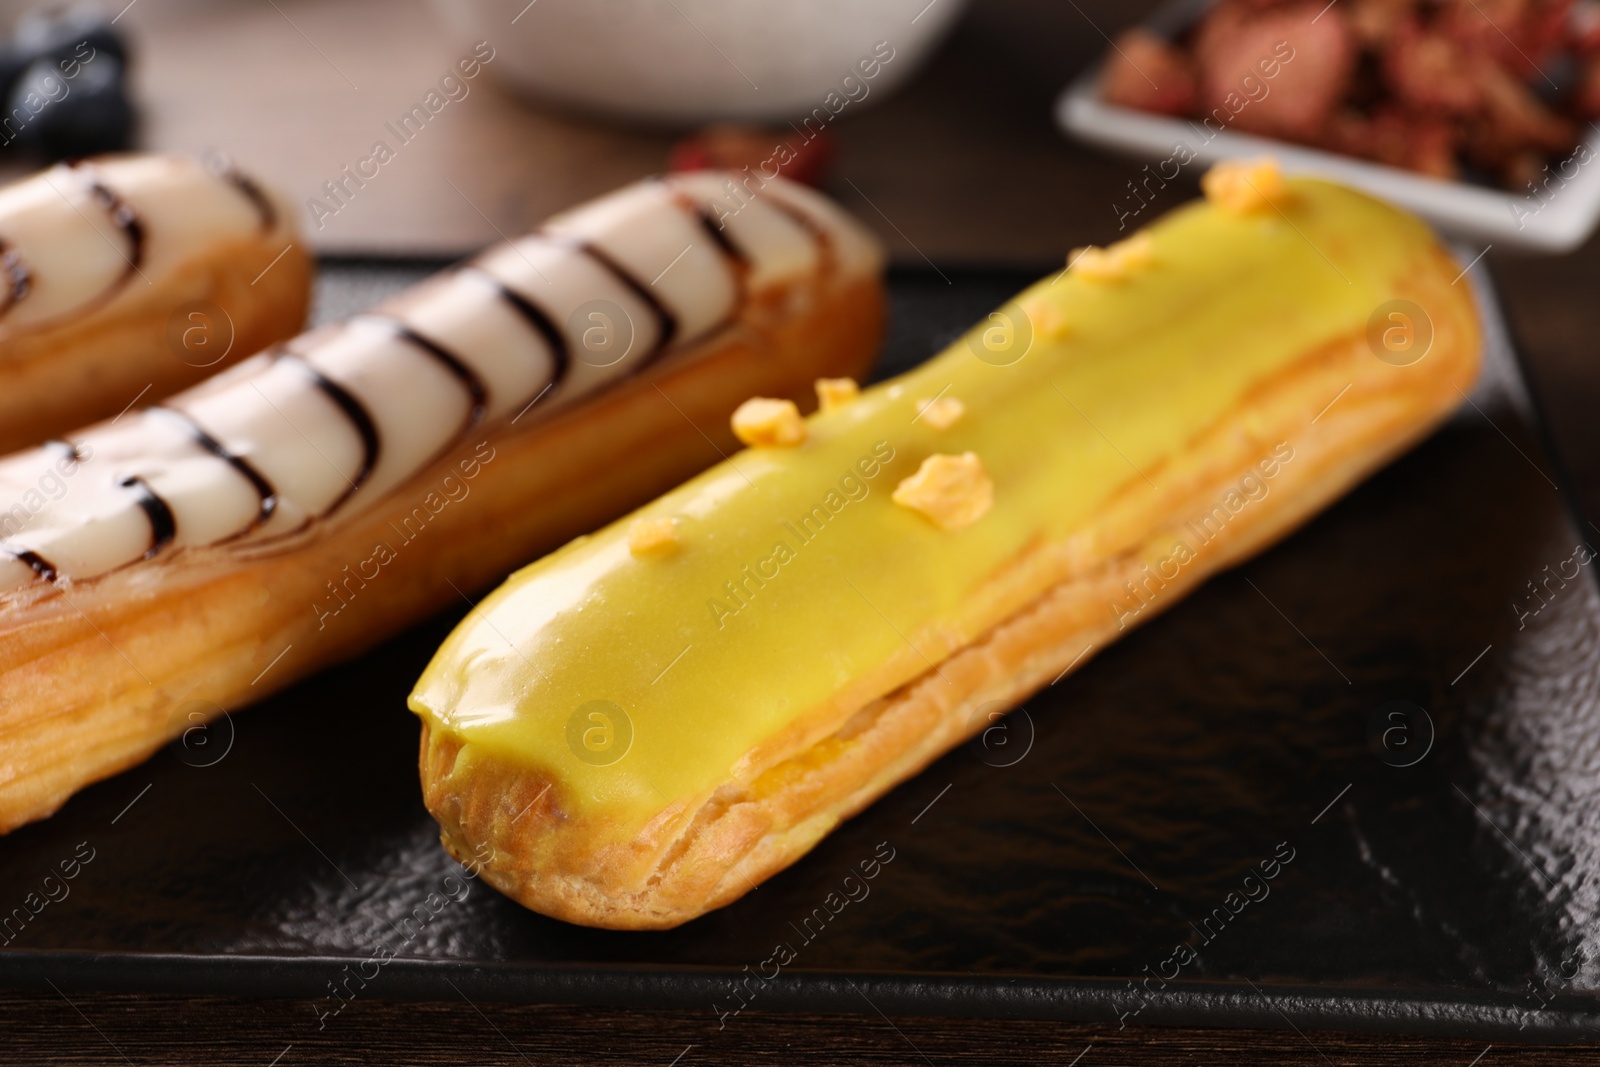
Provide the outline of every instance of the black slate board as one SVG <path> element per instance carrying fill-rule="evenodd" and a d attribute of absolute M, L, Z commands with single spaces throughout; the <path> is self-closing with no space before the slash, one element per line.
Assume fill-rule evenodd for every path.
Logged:
<path fill-rule="evenodd" d="M 94 851 L 61 898 L 0 943 L 0 985 L 304 997 L 307 1028 L 335 1026 L 344 999 L 372 997 L 700 1006 L 710 1030 L 738 1023 L 734 1008 L 1050 1017 L 1090 1021 L 1475 1033 L 1496 1041 L 1600 1036 L 1600 805 L 1600 598 L 1588 564 L 1566 563 L 1595 529 L 1577 527 L 1540 439 L 1496 311 L 1488 300 L 1489 370 L 1469 405 L 1437 434 L 1275 550 L 1223 577 L 1028 702 L 991 746 L 957 750 L 828 838 L 806 859 L 733 906 L 670 933 L 630 934 L 584 930 L 532 915 L 463 875 L 439 847 L 415 781 L 416 722 L 403 708 L 409 685 L 456 617 L 437 618 L 366 656 L 221 722 L 130 772 L 82 792 L 58 816 L 0 839 L 0 919 L 64 860 Z M 898 274 L 886 373 L 915 364 L 1032 279 L 1022 274 Z M 333 263 L 322 284 L 322 314 L 346 310 L 420 274 L 426 264 Z M 1200 947 L 1172 983 L 1132 984 L 1165 970 L 1181 942 Z M 1536 601 L 1527 585 L 1548 567 L 1579 574 Z M 870 882 L 845 883 L 862 862 L 892 852 Z M 1270 882 L 1245 877 L 1293 851 Z M 785 967 L 770 961 L 779 942 L 795 951 Z"/>

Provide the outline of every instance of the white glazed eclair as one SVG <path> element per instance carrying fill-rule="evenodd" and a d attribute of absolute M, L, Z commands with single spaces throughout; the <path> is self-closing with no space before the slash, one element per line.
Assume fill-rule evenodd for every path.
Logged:
<path fill-rule="evenodd" d="M 368 645 L 503 574 L 514 563 L 605 521 L 716 459 L 731 444 L 725 414 L 751 391 L 804 396 L 816 375 L 860 373 L 878 347 L 883 317 L 880 248 L 820 194 L 779 180 L 747 198 L 730 200 L 721 174 L 644 181 L 553 219 L 538 231 L 425 281 L 375 310 L 255 356 L 179 396 L 0 462 L 0 831 L 49 814 L 80 786 L 129 766 L 194 724 L 183 708 L 230 710 Z"/>
<path fill-rule="evenodd" d="M 521 570 L 458 626 L 417 684 L 410 703 L 422 720 L 421 785 L 451 854 L 479 862 L 483 879 L 530 908 L 569 921 L 611 928 L 669 928 L 736 899 L 801 856 L 837 825 L 1132 627 L 1166 609 L 1210 575 L 1275 541 L 1424 434 L 1459 403 L 1478 369 L 1479 325 L 1457 265 L 1420 222 L 1356 192 L 1261 166 L 1222 166 L 1206 177 L 1207 196 L 1118 245 L 1074 255 L 1069 270 L 1035 284 L 923 367 L 860 392 L 823 382 L 824 409 L 808 419 L 772 399 L 743 404 L 732 420 L 750 447 L 626 518 Z"/>
<path fill-rule="evenodd" d="M 177 156 L 127 155 L 92 158 L 60 165 L 0 189 L 0 453 L 37 443 L 56 433 L 117 413 L 139 398 L 159 399 L 214 372 L 215 367 L 297 334 L 303 326 L 310 293 L 311 265 L 283 203 L 230 164 Z"/>

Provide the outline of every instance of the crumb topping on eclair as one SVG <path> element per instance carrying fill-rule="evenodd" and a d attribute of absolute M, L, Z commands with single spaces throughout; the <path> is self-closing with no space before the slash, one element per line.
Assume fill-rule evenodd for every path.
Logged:
<path fill-rule="evenodd" d="M 1241 216 L 1272 211 L 1290 195 L 1278 161 L 1267 156 L 1256 160 L 1226 161 L 1217 164 L 1202 177 L 1201 184 L 1206 199 L 1223 211 Z"/>
<path fill-rule="evenodd" d="M 659 557 L 673 554 L 679 546 L 675 519 L 668 517 L 637 518 L 629 525 L 628 544 L 631 553 L 636 557 Z"/>
<path fill-rule="evenodd" d="M 860 394 L 860 388 L 852 378 L 818 378 L 814 384 L 819 403 L 819 409 L 824 413 L 844 406 L 857 398 Z"/>
<path fill-rule="evenodd" d="M 1111 282 L 1123 281 L 1154 263 L 1154 246 L 1149 236 L 1142 232 L 1103 248 L 1090 246 L 1074 250 L 1069 259 L 1069 270 L 1076 275 L 1096 281 Z"/>
<path fill-rule="evenodd" d="M 984 516 L 993 505 L 994 486 L 978 456 L 970 451 L 960 455 L 934 454 L 924 460 L 916 473 L 902 480 L 891 496 L 895 503 L 920 513 L 943 530 L 952 531 L 970 526 Z"/>
<path fill-rule="evenodd" d="M 918 401 L 919 418 L 937 430 L 946 430 L 957 422 L 965 412 L 965 406 L 959 399 L 951 397 L 924 398 Z"/>
<path fill-rule="evenodd" d="M 756 397 L 746 401 L 736 409 L 731 418 L 731 426 L 737 438 L 746 445 L 788 447 L 799 445 L 806 439 L 806 427 L 796 405 L 791 400 Z"/>

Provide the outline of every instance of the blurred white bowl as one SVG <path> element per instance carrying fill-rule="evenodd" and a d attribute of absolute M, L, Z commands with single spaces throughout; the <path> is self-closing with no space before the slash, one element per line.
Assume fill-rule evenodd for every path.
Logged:
<path fill-rule="evenodd" d="M 581 109 L 663 124 L 692 124 L 718 120 L 780 121 L 800 118 L 823 105 L 831 92 L 848 101 L 843 112 L 876 103 L 914 72 L 957 17 L 967 0 L 680 0 L 484 0 L 432 0 L 437 15 L 466 42 L 488 41 L 496 51 L 489 68 L 502 80 L 538 98 Z M 868 79 L 858 64 L 879 62 L 876 75 Z"/>

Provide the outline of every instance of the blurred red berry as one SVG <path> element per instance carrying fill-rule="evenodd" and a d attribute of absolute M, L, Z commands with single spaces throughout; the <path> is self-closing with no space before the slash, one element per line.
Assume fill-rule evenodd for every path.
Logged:
<path fill-rule="evenodd" d="M 1193 66 L 1182 50 L 1150 32 L 1136 28 L 1119 35 L 1107 60 L 1101 78 L 1101 91 L 1105 100 L 1116 105 L 1176 116 L 1186 115 L 1194 109 L 1196 97 L 1196 84 Z"/>
<path fill-rule="evenodd" d="M 740 171 L 747 167 L 754 173 L 771 177 L 775 172 L 785 178 L 814 186 L 822 185 L 835 154 L 835 141 L 829 129 L 813 130 L 804 135 L 795 131 L 776 131 L 744 124 L 716 124 L 702 128 L 674 145 L 669 155 L 668 170 L 674 172 L 714 169 Z"/>

